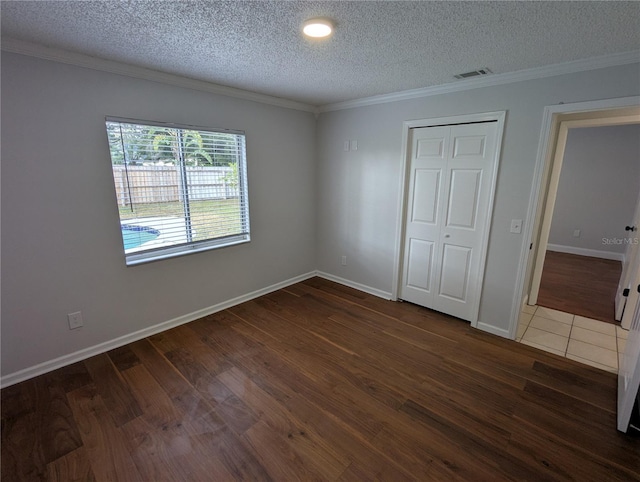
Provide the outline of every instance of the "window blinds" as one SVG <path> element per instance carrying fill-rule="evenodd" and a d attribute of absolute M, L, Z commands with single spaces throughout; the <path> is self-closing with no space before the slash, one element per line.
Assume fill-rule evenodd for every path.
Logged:
<path fill-rule="evenodd" d="M 249 241 L 249 216 L 246 173 L 245 136 L 242 132 L 220 131 L 169 124 L 159 124 L 108 118 L 106 124 L 125 255 L 128 265 L 162 258 Z"/>

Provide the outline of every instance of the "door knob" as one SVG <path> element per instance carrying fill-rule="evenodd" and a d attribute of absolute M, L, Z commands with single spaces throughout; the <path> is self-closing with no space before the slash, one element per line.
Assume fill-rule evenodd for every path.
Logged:
<path fill-rule="evenodd" d="M 450 238 L 450 234 L 445 234 L 444 237 L 446 238 Z"/>
<path fill-rule="evenodd" d="M 630 231 L 632 232 L 636 231 L 637 228 L 634 226 L 626 226 L 625 229 L 626 231 Z"/>

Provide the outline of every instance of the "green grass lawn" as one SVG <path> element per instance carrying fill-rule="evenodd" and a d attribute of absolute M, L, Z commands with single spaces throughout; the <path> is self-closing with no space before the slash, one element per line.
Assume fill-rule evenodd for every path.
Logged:
<path fill-rule="evenodd" d="M 192 226 L 196 232 L 195 241 L 235 234 L 241 231 L 241 212 L 239 199 L 227 199 L 225 200 L 214 200 L 190 201 L 190 207 Z M 150 217 L 167 217 L 172 216 L 185 218 L 182 202 L 177 202 L 139 204 L 132 206 L 120 206 L 119 211 L 121 220 Z"/>

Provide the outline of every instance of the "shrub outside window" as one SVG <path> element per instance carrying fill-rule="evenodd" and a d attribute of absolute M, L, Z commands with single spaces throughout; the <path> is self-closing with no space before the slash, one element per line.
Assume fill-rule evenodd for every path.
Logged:
<path fill-rule="evenodd" d="M 106 118 L 106 126 L 126 264 L 131 265 L 250 241 L 247 186 L 245 136 L 243 132 L 113 118 Z"/>

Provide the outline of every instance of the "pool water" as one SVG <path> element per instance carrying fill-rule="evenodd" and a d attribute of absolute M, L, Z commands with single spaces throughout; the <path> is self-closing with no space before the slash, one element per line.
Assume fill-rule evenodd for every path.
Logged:
<path fill-rule="evenodd" d="M 130 225 L 121 225 L 122 234 L 125 251 L 142 245 L 157 238 L 160 233 L 158 230 L 151 228 L 142 226 Z"/>

